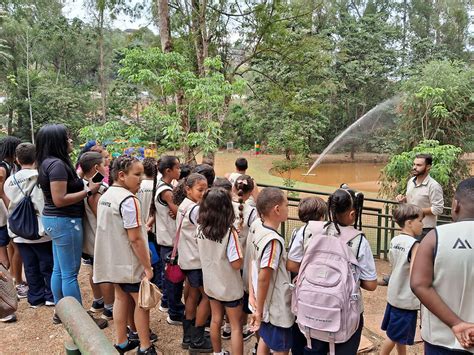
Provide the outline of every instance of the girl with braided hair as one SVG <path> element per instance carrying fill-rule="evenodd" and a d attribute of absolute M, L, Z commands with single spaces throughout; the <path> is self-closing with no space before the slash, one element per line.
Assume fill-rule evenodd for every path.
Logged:
<path fill-rule="evenodd" d="M 338 237 L 342 234 L 355 230 L 360 231 L 356 236 L 347 243 L 351 251 L 357 259 L 358 265 L 353 265 L 354 276 L 361 288 L 370 291 L 374 291 L 377 286 L 377 277 L 374 260 L 370 245 L 362 231 L 362 212 L 364 199 L 364 195 L 351 189 L 345 183 L 332 194 L 328 197 L 328 212 L 329 222 L 326 223 L 324 235 Z M 335 344 L 335 350 L 336 354 L 356 354 L 360 342 L 363 326 L 363 302 L 361 298 L 359 302 L 360 318 L 359 327 L 347 342 Z M 329 350 L 329 343 L 317 339 L 311 338 L 311 349 L 305 348 L 305 354 L 326 354 Z M 314 239 L 319 236 L 313 236 Z"/>

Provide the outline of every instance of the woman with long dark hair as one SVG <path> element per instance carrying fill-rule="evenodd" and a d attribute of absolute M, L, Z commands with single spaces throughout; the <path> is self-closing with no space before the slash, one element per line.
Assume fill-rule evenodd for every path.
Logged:
<path fill-rule="evenodd" d="M 83 231 L 82 220 L 84 212 L 84 199 L 98 191 L 100 185 L 92 182 L 86 187 L 78 176 L 69 156 L 73 149 L 72 142 L 64 125 L 56 124 L 49 124 L 42 127 L 37 134 L 36 140 L 37 150 L 37 163 L 39 174 L 38 181 L 44 194 L 45 204 L 42 219 L 46 233 L 52 238 L 54 263 L 51 285 L 55 303 L 67 295 L 76 298 L 81 304 L 81 297 L 79 285 L 77 278 L 80 266 L 83 241 Z M 56 315 L 52 322 L 60 322 Z"/>

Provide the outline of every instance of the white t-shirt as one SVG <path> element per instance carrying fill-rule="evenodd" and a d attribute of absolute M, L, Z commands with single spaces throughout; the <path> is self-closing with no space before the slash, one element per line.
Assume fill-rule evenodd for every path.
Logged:
<path fill-rule="evenodd" d="M 126 229 L 131 229 L 136 228 L 142 226 L 141 214 L 140 201 L 135 196 L 130 196 L 122 202 L 121 207 L 121 211 L 123 223 L 123 227 Z"/>
<path fill-rule="evenodd" d="M 290 260 L 294 262 L 301 263 L 304 255 L 304 232 L 306 225 L 303 226 L 293 231 L 289 249 L 288 256 L 288 260 Z"/>
<path fill-rule="evenodd" d="M 36 169 L 23 169 L 14 174 L 10 175 L 6 181 L 5 180 L 4 189 L 5 195 L 9 198 L 10 202 L 8 209 L 8 214 L 12 213 L 16 206 L 20 203 L 24 196 L 21 191 L 16 182 L 17 182 L 25 194 L 30 194 L 31 191 L 31 199 L 37 213 L 38 223 L 38 234 L 43 237 L 37 240 L 30 240 L 19 237 L 16 237 L 9 229 L 9 234 L 15 243 L 24 243 L 31 244 L 47 242 L 51 240 L 51 238 L 45 234 L 41 220 L 41 216 L 44 206 L 44 199 L 43 194 L 37 183 L 38 173 Z"/>

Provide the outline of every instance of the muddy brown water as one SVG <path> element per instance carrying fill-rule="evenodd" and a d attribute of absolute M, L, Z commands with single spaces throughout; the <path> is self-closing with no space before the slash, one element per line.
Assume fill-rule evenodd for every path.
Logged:
<path fill-rule="evenodd" d="M 303 182 L 329 186 L 339 187 L 342 183 L 346 183 L 353 188 L 360 191 L 374 192 L 378 192 L 380 188 L 380 182 L 379 182 L 381 171 L 384 167 L 386 163 L 375 163 L 359 162 L 351 163 L 346 162 L 342 163 L 324 163 L 315 168 L 310 175 L 306 175 L 307 169 L 306 167 L 294 169 L 290 173 L 292 179 Z M 474 162 L 472 162 L 470 168 L 471 175 L 474 175 Z M 289 174 L 285 174 L 284 177 L 289 177 Z M 274 171 L 273 175 L 277 175 Z"/>

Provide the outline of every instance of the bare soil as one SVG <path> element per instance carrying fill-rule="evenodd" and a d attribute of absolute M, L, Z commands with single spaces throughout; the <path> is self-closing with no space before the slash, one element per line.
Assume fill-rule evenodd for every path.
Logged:
<path fill-rule="evenodd" d="M 52 318 L 54 309 L 49 307 L 41 307 L 37 309 L 29 308 L 27 301 L 23 299 L 19 304 L 19 309 L 17 313 L 18 322 L 10 324 L 0 324 L 0 333 L 2 337 L 0 345 L 0 354 L 4 355 L 17 354 L 63 354 L 66 331 L 62 325 L 53 325 Z M 379 330 L 386 303 L 386 287 L 379 287 L 375 292 L 364 292 L 365 313 L 365 322 L 364 337 L 373 344 L 374 349 L 367 354 L 378 354 L 378 349 L 383 339 L 383 332 Z M 151 311 L 151 329 L 160 337 L 156 344 L 159 351 L 163 354 L 187 354 L 187 351 L 183 351 L 180 346 L 182 334 L 181 327 L 168 325 L 166 321 L 166 314 L 155 309 Z M 88 283 L 88 275 L 90 267 L 82 266 L 79 277 L 84 306 L 88 308 L 91 303 L 91 292 Z M 388 262 L 376 260 L 379 276 L 389 272 Z M 113 343 L 114 322 L 111 321 L 108 328 L 103 331 Z M 409 347 L 408 354 L 422 354 L 421 344 Z M 255 344 L 255 338 L 251 338 L 246 344 L 245 350 L 248 355 Z M 230 348 L 228 341 L 223 341 L 224 347 Z"/>

